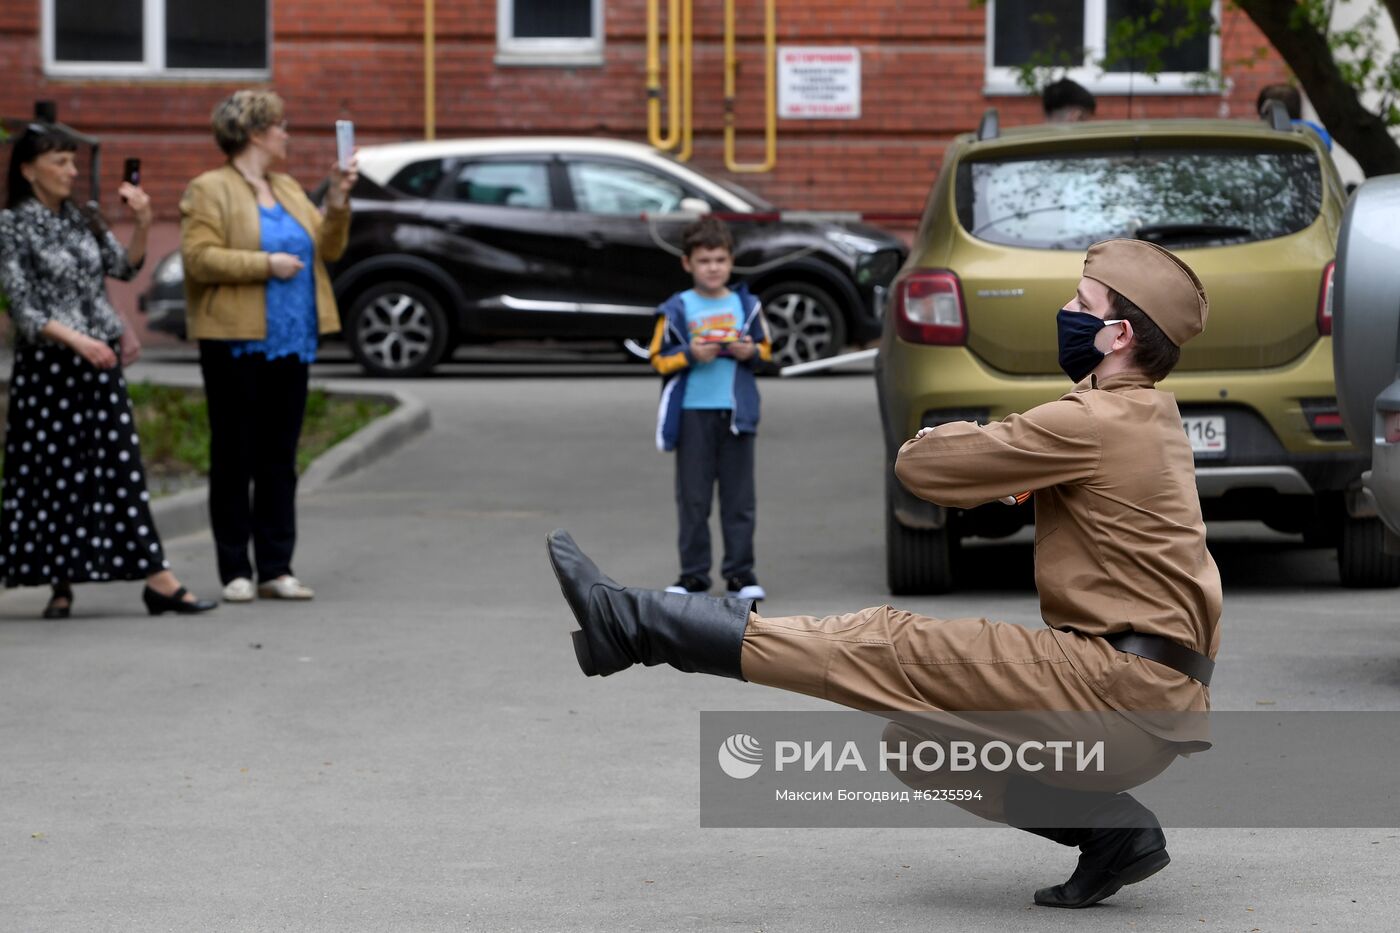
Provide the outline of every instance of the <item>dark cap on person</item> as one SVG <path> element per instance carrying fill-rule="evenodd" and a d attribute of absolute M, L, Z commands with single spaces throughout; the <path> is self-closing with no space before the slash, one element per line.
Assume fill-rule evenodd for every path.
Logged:
<path fill-rule="evenodd" d="M 1137 305 L 1178 347 L 1204 330 L 1208 314 L 1208 303 L 1205 291 L 1198 277 L 1184 262 L 1168 250 L 1146 241 L 1133 239 L 1112 239 L 1093 244 L 1086 254 L 1083 275 L 1100 282 Z"/>

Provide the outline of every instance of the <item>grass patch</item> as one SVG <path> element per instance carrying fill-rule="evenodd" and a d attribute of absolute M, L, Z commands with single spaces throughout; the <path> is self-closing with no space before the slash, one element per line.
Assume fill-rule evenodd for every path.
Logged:
<path fill-rule="evenodd" d="M 375 419 L 391 411 L 394 406 L 390 403 L 379 399 L 334 397 L 319 389 L 311 391 L 307 402 L 305 419 L 297 453 L 297 473 L 304 472 L 313 460 Z"/>
<path fill-rule="evenodd" d="M 155 385 L 143 382 L 128 384 L 145 469 L 153 479 L 184 474 L 207 476 L 209 469 L 209 432 L 206 400 L 202 391 Z"/>
<path fill-rule="evenodd" d="M 209 431 L 206 398 L 201 390 L 157 385 L 142 382 L 128 384 L 138 432 L 143 462 L 147 472 L 153 496 L 193 484 L 209 474 Z M 391 403 L 376 399 L 334 397 L 320 389 L 312 389 L 309 394 L 297 455 L 297 469 L 299 474 L 322 453 L 393 408 Z M 3 451 L 0 447 L 0 466 L 3 462 Z"/>

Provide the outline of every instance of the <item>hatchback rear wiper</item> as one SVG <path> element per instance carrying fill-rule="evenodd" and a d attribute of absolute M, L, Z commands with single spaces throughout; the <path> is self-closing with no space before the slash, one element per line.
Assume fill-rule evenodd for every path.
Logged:
<path fill-rule="evenodd" d="M 1250 228 L 1235 225 L 1204 223 L 1159 223 L 1143 225 L 1134 231 L 1134 238 L 1155 243 L 1166 241 L 1183 239 L 1253 237 L 1254 233 Z"/>

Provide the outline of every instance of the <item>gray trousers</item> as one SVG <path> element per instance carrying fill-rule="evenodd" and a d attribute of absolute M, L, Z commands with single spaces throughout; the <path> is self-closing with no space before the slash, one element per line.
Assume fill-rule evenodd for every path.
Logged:
<path fill-rule="evenodd" d="M 710 581 L 711 551 L 709 520 L 716 482 L 719 486 L 720 514 L 724 551 L 721 573 L 725 579 L 752 574 L 754 564 L 753 543 L 756 515 L 754 471 L 755 434 L 733 434 L 730 428 L 732 411 L 726 410 L 683 410 L 676 450 L 676 498 L 679 522 L 680 575 L 696 577 L 708 585 Z"/>

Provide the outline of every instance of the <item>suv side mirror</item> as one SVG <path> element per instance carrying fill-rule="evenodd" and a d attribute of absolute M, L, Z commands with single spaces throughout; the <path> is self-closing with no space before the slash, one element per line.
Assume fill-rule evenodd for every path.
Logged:
<path fill-rule="evenodd" d="M 707 201 L 701 198 L 693 197 L 686 197 L 681 200 L 678 205 L 678 211 L 685 213 L 704 215 L 711 212 L 711 206 Z"/>

